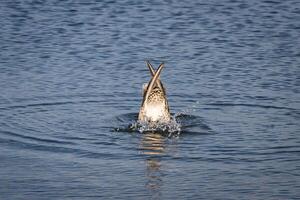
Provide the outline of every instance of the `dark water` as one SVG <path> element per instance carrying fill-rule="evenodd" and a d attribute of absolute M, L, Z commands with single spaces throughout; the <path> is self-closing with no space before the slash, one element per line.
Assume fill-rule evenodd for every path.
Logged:
<path fill-rule="evenodd" d="M 237 0 L 211 1 L 107 1 L 92 0 L 84 1 L 1 0 L 0 8 L 0 199 L 247 199 L 296 199 L 300 197 L 300 4 L 297 0 L 241 1 Z M 163 60 L 166 65 L 161 77 L 167 89 L 171 111 L 179 116 L 184 127 L 179 136 L 168 136 L 157 134 L 141 134 L 135 131 L 129 131 L 126 127 L 135 121 L 141 100 L 142 86 L 150 77 L 145 64 L 145 59 L 150 59 L 156 67 Z"/>

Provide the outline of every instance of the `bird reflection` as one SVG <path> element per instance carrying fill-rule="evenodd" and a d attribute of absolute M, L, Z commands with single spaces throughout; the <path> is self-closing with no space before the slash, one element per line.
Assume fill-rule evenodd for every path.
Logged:
<path fill-rule="evenodd" d="M 140 147 L 141 153 L 147 156 L 145 161 L 146 163 L 146 175 L 147 181 L 145 186 L 150 193 L 152 199 L 160 199 L 161 195 L 161 188 L 163 184 L 162 175 L 162 170 L 161 159 L 162 157 L 165 153 L 165 147 L 164 138 L 161 134 L 155 133 L 146 133 L 148 134 L 143 134 Z"/>

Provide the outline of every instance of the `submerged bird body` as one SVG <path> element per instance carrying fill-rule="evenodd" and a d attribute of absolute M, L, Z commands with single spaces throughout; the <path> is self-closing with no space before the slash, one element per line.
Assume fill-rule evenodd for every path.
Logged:
<path fill-rule="evenodd" d="M 153 77 L 152 78 L 149 82 L 148 84 L 144 85 L 143 96 L 143 101 L 139 112 L 139 116 L 138 117 L 139 121 L 146 122 L 151 124 L 160 123 L 165 123 L 169 122 L 171 118 L 170 115 L 168 103 L 165 90 L 163 86 L 163 85 L 159 79 L 159 76 L 164 65 L 162 64 L 161 64 L 156 72 L 154 70 L 152 66 L 148 61 L 147 65 Z"/>

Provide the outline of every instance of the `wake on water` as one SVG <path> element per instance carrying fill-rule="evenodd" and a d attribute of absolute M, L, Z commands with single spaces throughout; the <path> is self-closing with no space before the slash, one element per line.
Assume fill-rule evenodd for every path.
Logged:
<path fill-rule="evenodd" d="M 181 130 L 181 124 L 176 121 L 176 117 L 174 116 L 172 116 L 171 120 L 168 122 L 159 122 L 154 124 L 150 124 L 146 122 L 142 121 L 137 121 L 132 123 L 132 124 L 128 127 L 134 131 L 137 131 L 141 133 L 154 132 L 164 134 L 169 134 L 169 136 L 173 135 L 174 134 L 180 134 Z"/>
<path fill-rule="evenodd" d="M 198 133 L 203 134 L 210 133 L 211 129 L 206 125 L 205 120 L 195 115 L 186 114 L 181 112 L 173 114 L 170 122 L 166 123 L 161 123 L 151 124 L 151 125 L 145 122 L 141 122 L 137 120 L 138 113 L 130 113 L 117 116 L 115 122 L 118 123 L 114 126 L 113 131 L 120 132 L 126 132 L 149 133 L 157 133 L 169 137 L 178 136 L 182 133 L 189 134 Z"/>
<path fill-rule="evenodd" d="M 178 135 L 179 135 L 182 129 L 182 126 L 176 118 L 176 115 L 173 115 L 168 123 L 159 122 L 154 124 L 149 124 L 149 123 L 137 120 L 137 113 L 131 113 L 127 114 L 121 115 L 116 118 L 119 123 L 118 128 L 114 128 L 114 131 L 121 132 L 129 132 L 150 133 L 157 133 L 162 134 L 167 136 Z"/>
<path fill-rule="evenodd" d="M 121 132 L 128 132 L 151 133 L 156 133 L 168 136 L 168 137 L 173 136 L 179 136 L 183 130 L 186 133 L 194 133 L 196 132 L 204 134 L 213 132 L 211 130 L 201 118 L 195 115 L 190 114 L 195 112 L 196 108 L 199 103 L 199 100 L 185 109 L 183 111 L 171 114 L 171 120 L 167 123 L 159 122 L 155 124 L 150 124 L 146 122 L 143 122 L 136 120 L 138 117 L 138 113 L 134 113 L 124 114 L 117 117 L 117 121 L 123 123 L 127 123 L 124 127 L 114 128 L 114 131 Z M 194 130 L 196 127 L 196 131 Z"/>

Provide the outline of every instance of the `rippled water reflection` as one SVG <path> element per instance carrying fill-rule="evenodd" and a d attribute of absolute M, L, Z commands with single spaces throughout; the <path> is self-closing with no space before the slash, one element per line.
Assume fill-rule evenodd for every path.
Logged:
<path fill-rule="evenodd" d="M 297 0 L 277 1 L 260 0 L 248 1 L 223 0 L 219 1 L 150 1 L 146 2 L 128 1 L 60 1 L 16 0 L 0 2 L 0 165 L 0 199 L 106 199 L 111 198 L 148 199 L 295 199 L 300 196 L 300 162 L 299 158 L 300 146 L 299 126 L 300 112 L 300 31 L 300 6 Z M 181 134 L 172 136 L 152 133 L 142 134 L 129 128 L 135 121 L 142 98 L 142 84 L 149 80 L 149 73 L 144 61 L 149 58 L 155 66 L 164 61 L 165 68 L 161 76 L 167 91 L 171 111 L 182 126 Z"/>

